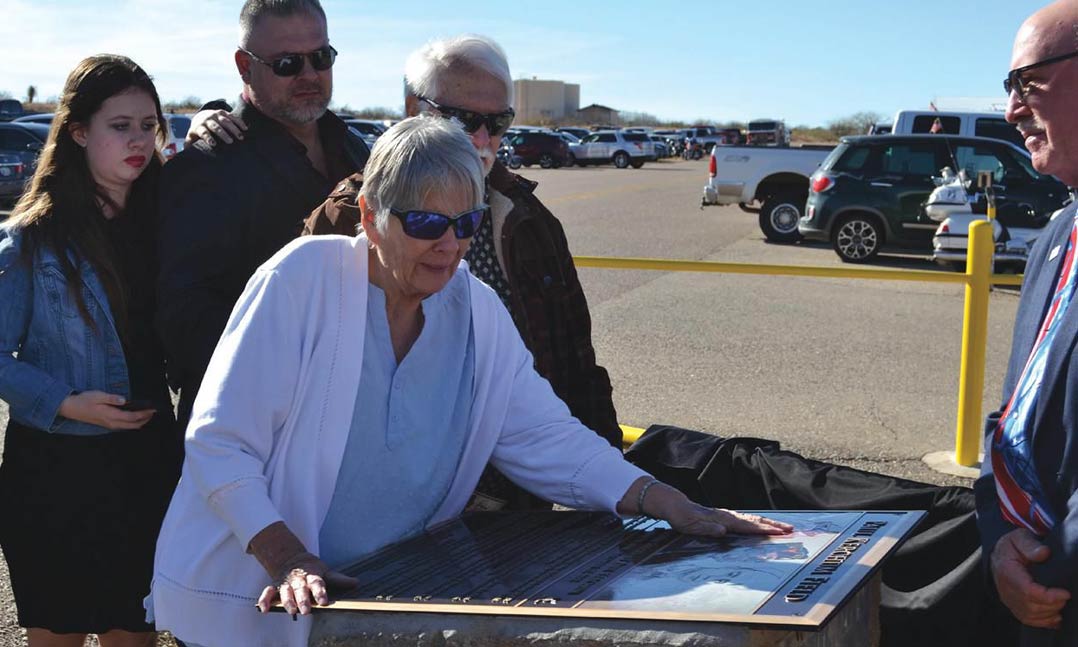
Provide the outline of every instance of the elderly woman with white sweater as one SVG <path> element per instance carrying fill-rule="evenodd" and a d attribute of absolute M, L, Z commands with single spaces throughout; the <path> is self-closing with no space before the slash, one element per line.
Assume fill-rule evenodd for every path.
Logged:
<path fill-rule="evenodd" d="M 531 357 L 495 293 L 461 268 L 461 260 L 485 212 L 482 164 L 466 133 L 453 121 L 413 117 L 388 130 L 373 148 L 359 200 L 364 233 L 352 238 L 335 236 L 302 238 L 284 248 L 257 271 L 237 303 L 204 378 L 186 434 L 186 463 L 158 541 L 152 594 L 147 604 L 158 625 L 191 645 L 305 645 L 312 606 L 328 604 L 328 588 L 355 583 L 333 569 L 460 514 L 488 460 L 529 491 L 569 507 L 662 517 L 680 531 L 702 534 L 787 532 L 787 524 L 700 506 L 626 462 L 618 451 L 580 424 L 534 370 Z M 290 622 L 285 615 L 261 615 L 278 600 L 303 622 Z"/>

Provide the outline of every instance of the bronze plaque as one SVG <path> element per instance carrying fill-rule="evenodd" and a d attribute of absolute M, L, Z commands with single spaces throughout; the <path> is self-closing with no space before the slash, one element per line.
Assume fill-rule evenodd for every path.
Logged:
<path fill-rule="evenodd" d="M 714 539 L 682 535 L 671 530 L 665 522 L 641 517 L 623 519 L 604 513 L 580 512 L 475 513 L 441 525 L 415 538 L 388 547 L 342 570 L 360 580 L 359 586 L 318 611 L 353 610 L 671 620 L 760 624 L 817 629 L 867 580 L 924 516 L 924 512 L 760 511 L 767 516 L 794 524 L 794 533 L 778 536 L 732 536 Z"/>

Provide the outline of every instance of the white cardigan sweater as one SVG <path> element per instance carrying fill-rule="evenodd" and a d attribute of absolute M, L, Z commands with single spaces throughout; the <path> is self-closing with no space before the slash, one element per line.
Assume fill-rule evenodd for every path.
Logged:
<path fill-rule="evenodd" d="M 312 553 L 319 554 L 318 534 L 330 503 L 350 426 L 362 364 L 368 284 L 368 250 L 366 237 L 319 236 L 301 238 L 285 247 L 256 271 L 235 307 L 206 372 L 186 435 L 186 461 L 158 540 L 151 597 L 157 627 L 204 646 L 306 646 L 311 618 L 293 622 L 284 614 L 260 614 L 253 604 L 270 577 L 245 549 L 252 537 L 271 523 L 283 520 Z M 624 461 L 619 451 L 578 422 L 533 368 L 533 361 L 495 292 L 469 275 L 476 349 L 474 399 L 469 436 L 449 492 L 431 525 L 460 515 L 488 459 L 515 481 L 542 497 L 574 508 L 612 510 L 634 480 L 646 473 Z"/>

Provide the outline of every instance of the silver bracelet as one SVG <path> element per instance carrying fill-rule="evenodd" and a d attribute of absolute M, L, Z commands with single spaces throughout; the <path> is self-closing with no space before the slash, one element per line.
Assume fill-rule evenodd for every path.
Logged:
<path fill-rule="evenodd" d="M 638 514 L 641 515 L 647 516 L 644 510 L 644 503 L 645 497 L 649 489 L 660 482 L 658 479 L 653 478 L 643 486 L 638 496 L 637 502 Z"/>

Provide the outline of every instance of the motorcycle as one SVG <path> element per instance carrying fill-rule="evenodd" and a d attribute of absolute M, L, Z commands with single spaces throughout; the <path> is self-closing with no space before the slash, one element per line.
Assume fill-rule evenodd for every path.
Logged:
<path fill-rule="evenodd" d="M 1006 265 L 1019 270 L 1024 267 L 1032 245 L 1050 219 L 1049 215 L 1036 213 L 1030 204 L 1012 202 L 996 187 L 987 186 L 983 191 L 975 189 L 964 170 L 955 173 L 950 167 L 944 167 L 940 177 L 932 177 L 936 186 L 923 206 L 925 214 L 932 220 L 940 223 L 933 238 L 933 260 L 943 266 L 964 271 L 967 258 L 969 227 L 974 222 L 987 219 L 989 204 L 995 204 L 996 216 L 992 221 L 994 246 L 994 262 L 997 268 Z"/>
<path fill-rule="evenodd" d="M 496 154 L 497 159 L 510 169 L 519 169 L 522 165 L 522 161 L 520 157 L 516 155 L 513 146 L 504 143 L 497 151 Z"/>
<path fill-rule="evenodd" d="M 694 138 L 686 138 L 684 147 L 682 151 L 682 158 L 685 160 L 700 160 L 704 155 L 704 146 Z"/>

